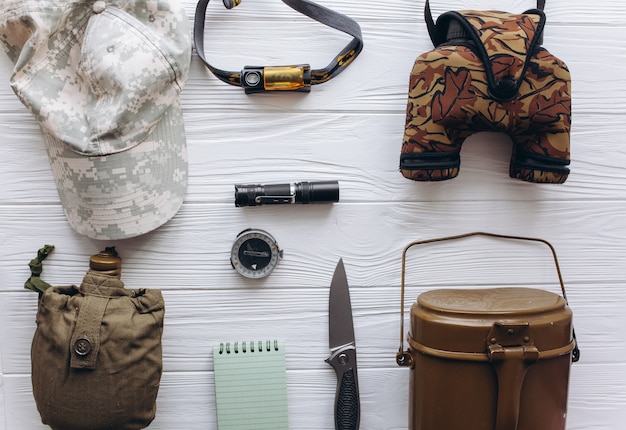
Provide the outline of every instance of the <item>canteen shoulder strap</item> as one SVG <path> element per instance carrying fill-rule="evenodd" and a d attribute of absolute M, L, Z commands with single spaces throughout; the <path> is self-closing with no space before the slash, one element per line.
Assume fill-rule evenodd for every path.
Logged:
<path fill-rule="evenodd" d="M 41 295 L 44 291 L 50 287 L 51 285 L 44 281 L 40 278 L 43 268 L 43 262 L 54 249 L 54 245 L 44 245 L 44 247 L 39 250 L 36 257 L 29 262 L 29 266 L 31 275 L 24 285 L 24 288 L 37 292 Z"/>

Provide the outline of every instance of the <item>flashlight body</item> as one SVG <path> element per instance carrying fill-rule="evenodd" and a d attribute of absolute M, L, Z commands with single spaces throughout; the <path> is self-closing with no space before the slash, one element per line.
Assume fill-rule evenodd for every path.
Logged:
<path fill-rule="evenodd" d="M 272 204 L 291 204 L 330 203 L 339 201 L 339 186 L 338 181 L 319 181 L 317 182 L 302 182 L 282 184 L 275 184 L 263 185 L 259 184 L 235 185 L 235 206 L 239 207 L 250 206 L 256 206 Z"/>

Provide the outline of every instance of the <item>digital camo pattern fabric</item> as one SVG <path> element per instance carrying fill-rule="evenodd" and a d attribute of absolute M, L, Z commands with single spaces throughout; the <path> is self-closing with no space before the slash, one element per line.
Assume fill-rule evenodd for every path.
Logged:
<path fill-rule="evenodd" d="M 497 12 L 449 12 L 438 17 L 437 27 L 445 31 L 455 25 L 455 31 L 448 31 L 448 40 L 431 51 L 423 54 L 416 59 L 410 79 L 406 124 L 401 152 L 400 169 L 404 177 L 420 181 L 436 181 L 457 177 L 460 165 L 460 152 L 463 141 L 477 131 L 493 131 L 507 133 L 513 142 L 509 174 L 512 178 L 539 183 L 563 183 L 569 175 L 571 100 L 570 72 L 564 63 L 539 45 L 545 18 L 540 10 L 532 10 L 520 15 Z"/>
<path fill-rule="evenodd" d="M 31 112 L 41 127 L 62 206 L 69 223 L 77 232 L 93 238 L 107 240 L 134 237 L 155 229 L 170 219 L 182 205 L 187 183 L 187 152 L 182 110 L 179 98 L 188 76 L 191 57 L 190 25 L 184 9 L 178 0 L 159 0 L 77 1 L 43 0 L 39 2 L 12 0 L 0 4 L 0 43 L 16 65 L 9 81 L 18 98 Z"/>

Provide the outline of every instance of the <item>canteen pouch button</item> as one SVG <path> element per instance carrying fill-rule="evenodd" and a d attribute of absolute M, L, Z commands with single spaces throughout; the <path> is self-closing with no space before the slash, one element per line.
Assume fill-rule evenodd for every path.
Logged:
<path fill-rule="evenodd" d="M 269 66 L 265 67 L 249 66 L 245 66 L 241 74 L 241 84 L 244 89 L 246 94 L 274 91 L 287 91 L 310 92 L 311 86 L 311 71 L 310 67 L 307 63 L 306 65 L 288 66 Z"/>

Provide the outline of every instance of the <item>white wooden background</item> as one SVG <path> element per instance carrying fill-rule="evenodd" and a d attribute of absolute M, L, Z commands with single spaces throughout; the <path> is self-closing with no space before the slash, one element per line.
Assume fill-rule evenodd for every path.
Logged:
<path fill-rule="evenodd" d="M 241 89 L 217 81 L 194 55 L 191 75 L 183 96 L 190 160 L 190 177 L 187 198 L 178 215 L 164 227 L 143 237 L 112 243 L 91 240 L 73 232 L 63 216 L 37 125 L 9 89 L 10 62 L 0 55 L 0 273 L 0 430 L 43 429 L 31 394 L 29 347 L 35 327 L 36 295 L 23 289 L 29 261 L 44 243 L 57 246 L 44 268 L 44 279 L 54 284 L 80 283 L 90 255 L 114 244 L 123 259 L 123 279 L 129 287 L 162 288 L 167 307 L 164 340 L 164 371 L 153 429 L 216 429 L 211 345 L 224 340 L 281 339 L 287 343 L 289 419 L 291 429 L 333 429 L 332 410 L 336 377 L 324 360 L 329 355 L 327 327 L 328 288 L 337 259 L 343 256 L 351 288 L 358 355 L 362 408 L 362 430 L 402 429 L 407 427 L 409 371 L 394 364 L 399 342 L 401 251 L 411 241 L 481 230 L 538 237 L 551 241 L 559 254 L 583 359 L 572 366 L 567 430 L 623 429 L 626 416 L 626 240 L 626 4 L 622 1 L 547 0 L 544 46 L 568 64 L 573 80 L 572 174 L 564 185 L 529 184 L 507 177 L 511 142 L 503 135 L 483 133 L 471 137 L 462 148 L 460 176 L 442 183 L 416 183 L 403 178 L 398 171 L 409 75 L 415 56 L 431 48 L 422 17 L 423 0 L 319 0 L 323 4 L 358 20 L 365 38 L 365 50 L 343 74 L 305 94 L 271 94 L 246 96 Z M 219 67 L 239 71 L 245 64 L 275 65 L 309 63 L 315 68 L 325 66 L 350 38 L 297 14 L 278 0 L 247 0 L 230 12 L 217 1 L 210 2 L 206 36 L 207 56 Z M 559 291 L 548 249 L 536 244 L 473 238 L 409 252 L 407 307 L 422 290 L 445 286 L 522 285 Z M 270 183 L 335 179 L 340 181 L 341 201 L 332 205 L 235 208 L 234 183 Z M 229 266 L 229 250 L 238 232 L 252 226 L 270 231 L 285 253 L 276 271 L 264 280 L 245 280 Z M 451 9 L 502 9 L 517 13 L 534 6 L 534 1 L 433 0 L 434 16 Z M 195 1 L 184 1 L 191 22 Z"/>

